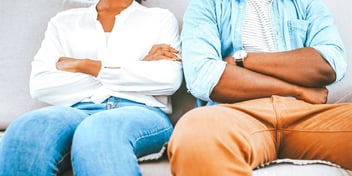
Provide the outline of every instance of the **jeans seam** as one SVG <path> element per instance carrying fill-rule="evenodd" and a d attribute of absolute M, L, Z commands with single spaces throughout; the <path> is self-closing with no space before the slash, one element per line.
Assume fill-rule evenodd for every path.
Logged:
<path fill-rule="evenodd" d="M 142 139 L 149 137 L 158 135 L 167 131 L 173 128 L 171 127 L 166 128 L 161 130 L 158 130 L 155 132 L 147 135 L 143 135 L 137 138 L 133 143 L 133 148 L 135 149 L 136 147 L 136 143 Z M 167 142 L 163 144 L 164 146 Z M 135 152 L 137 151 L 133 151 Z"/>
<path fill-rule="evenodd" d="M 56 166 L 59 167 L 63 162 L 66 158 L 67 157 L 70 155 L 70 152 L 66 152 L 59 161 L 56 162 Z M 62 168 L 58 168 L 58 172 L 54 175 L 58 175 L 60 172 Z"/>

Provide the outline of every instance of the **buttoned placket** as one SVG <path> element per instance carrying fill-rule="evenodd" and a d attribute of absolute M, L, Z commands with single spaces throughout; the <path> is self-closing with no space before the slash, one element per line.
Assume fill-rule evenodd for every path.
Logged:
<path fill-rule="evenodd" d="M 244 49 L 243 45 L 242 36 L 242 30 L 244 21 L 246 6 L 246 1 L 244 0 L 240 0 L 240 3 L 238 4 L 234 2 L 232 2 L 232 6 L 239 6 L 240 13 L 239 11 L 238 15 L 239 14 L 235 20 L 234 18 L 232 24 L 234 28 L 234 31 L 232 31 L 233 35 L 232 37 L 234 45 L 234 51 L 242 50 Z M 234 7 L 233 7 L 232 9 L 238 9 Z"/>

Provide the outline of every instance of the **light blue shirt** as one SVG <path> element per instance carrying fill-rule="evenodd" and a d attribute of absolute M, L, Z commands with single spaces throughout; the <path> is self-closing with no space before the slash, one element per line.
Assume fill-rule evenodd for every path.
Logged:
<path fill-rule="evenodd" d="M 243 49 L 242 38 L 242 31 L 245 18 L 246 0 L 191 0 L 191 1 L 185 13 L 182 35 L 182 55 L 184 72 L 188 90 L 192 95 L 201 100 L 214 104 L 209 97 L 213 89 L 218 82 L 225 69 L 226 63 L 222 58 L 232 55 L 234 51 Z M 278 51 L 283 51 L 292 50 L 305 47 L 313 47 L 321 54 L 332 67 L 336 73 L 336 80 L 342 79 L 346 71 L 347 67 L 345 50 L 337 28 L 333 23 L 333 19 L 329 11 L 325 5 L 321 0 L 273 0 L 270 9 L 270 14 L 273 26 L 273 31 L 275 46 Z"/>

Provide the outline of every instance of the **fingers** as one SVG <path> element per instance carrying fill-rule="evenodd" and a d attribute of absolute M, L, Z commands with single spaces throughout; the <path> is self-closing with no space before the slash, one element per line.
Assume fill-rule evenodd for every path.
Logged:
<path fill-rule="evenodd" d="M 164 60 L 180 61 L 182 59 L 177 56 L 177 55 L 167 51 L 158 51 L 152 54 L 147 55 L 143 60 L 146 61 Z"/>
<path fill-rule="evenodd" d="M 75 58 L 65 57 L 60 57 L 57 62 L 63 62 L 68 61 L 77 60 Z"/>
<path fill-rule="evenodd" d="M 179 51 L 167 44 L 159 44 L 157 45 L 153 45 L 153 46 L 149 52 L 149 54 L 152 54 L 160 50 L 166 51 L 174 53 L 178 53 Z"/>
<path fill-rule="evenodd" d="M 168 51 L 162 50 L 158 51 L 156 54 L 155 52 L 155 57 L 160 56 L 166 59 L 172 59 L 170 60 L 176 59 L 176 60 L 180 59 L 175 53 L 175 52 Z"/>
<path fill-rule="evenodd" d="M 155 60 L 168 60 L 179 61 L 182 59 L 177 56 L 177 55 L 179 52 L 179 51 L 169 45 L 165 44 L 161 44 L 157 45 L 153 45 L 153 46 L 146 57 L 142 60 L 148 61 Z"/>
<path fill-rule="evenodd" d="M 65 57 L 60 57 L 57 62 L 65 61 L 67 58 Z"/>
<path fill-rule="evenodd" d="M 60 57 L 56 63 L 56 69 L 63 71 L 76 72 L 76 67 L 79 63 L 81 60 L 82 59 L 78 59 L 67 57 Z"/>

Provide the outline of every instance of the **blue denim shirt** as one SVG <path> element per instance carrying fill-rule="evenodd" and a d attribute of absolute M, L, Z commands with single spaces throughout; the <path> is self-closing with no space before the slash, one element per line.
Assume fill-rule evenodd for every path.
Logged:
<path fill-rule="evenodd" d="M 214 104 L 209 97 L 213 89 L 218 82 L 225 68 L 226 62 L 223 61 L 224 58 L 243 48 L 242 39 L 242 32 L 245 16 L 246 4 L 246 0 L 191 0 L 184 16 L 183 30 L 181 35 L 182 39 L 182 51 L 183 65 L 188 91 L 200 100 L 209 101 L 208 104 Z M 342 79 L 346 71 L 347 66 L 346 61 L 345 50 L 337 28 L 333 23 L 333 19 L 329 11 L 325 5 L 321 0 L 273 0 L 270 9 L 273 28 L 274 40 L 277 51 L 284 51 L 307 47 L 313 47 L 321 54 L 332 67 L 336 73 L 337 80 Z"/>

